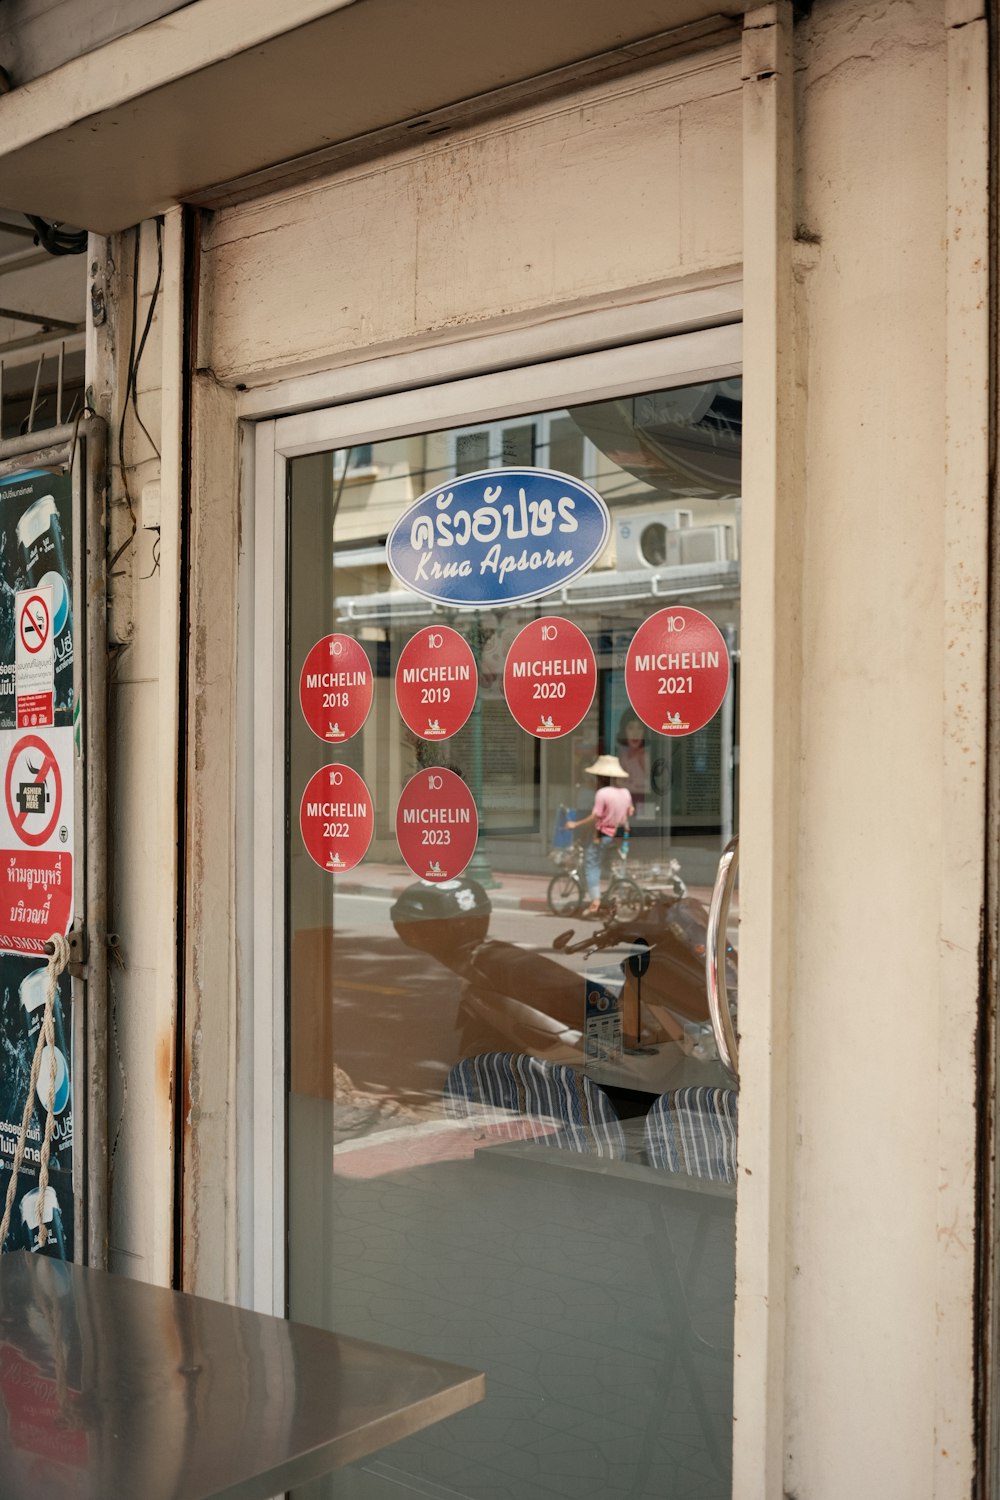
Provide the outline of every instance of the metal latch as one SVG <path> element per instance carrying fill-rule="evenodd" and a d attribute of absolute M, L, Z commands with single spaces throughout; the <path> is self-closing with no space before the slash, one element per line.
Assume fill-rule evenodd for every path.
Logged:
<path fill-rule="evenodd" d="M 66 967 L 72 977 L 81 980 L 85 978 L 85 969 L 87 954 L 86 932 L 81 928 L 74 928 L 66 935 L 70 951 L 70 957 Z M 47 956 L 51 956 L 54 951 L 54 945 L 49 941 L 42 943 L 42 950 Z"/>

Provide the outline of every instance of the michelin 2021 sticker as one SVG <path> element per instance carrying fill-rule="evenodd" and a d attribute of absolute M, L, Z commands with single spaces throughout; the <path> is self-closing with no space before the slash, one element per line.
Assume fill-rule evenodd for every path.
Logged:
<path fill-rule="evenodd" d="M 710 617 L 691 607 L 676 605 L 660 611 L 646 619 L 633 636 L 626 655 L 625 683 L 629 700 L 638 717 L 654 731 L 668 737 L 682 737 L 697 732 L 715 716 L 721 706 L 729 686 L 730 658 L 725 638 Z"/>

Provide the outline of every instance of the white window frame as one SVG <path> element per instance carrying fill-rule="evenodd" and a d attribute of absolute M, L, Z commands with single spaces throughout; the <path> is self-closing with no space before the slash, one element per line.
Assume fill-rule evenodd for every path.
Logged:
<path fill-rule="evenodd" d="M 285 683 L 284 638 L 288 463 L 292 458 L 319 451 L 453 427 L 472 428 L 499 420 L 632 393 L 725 378 L 741 373 L 741 324 L 734 322 L 560 359 L 557 341 L 543 360 L 536 340 L 525 349 L 537 362 L 449 381 L 441 380 L 440 354 L 434 362 L 438 383 L 258 422 L 245 447 L 244 493 L 253 499 L 244 509 L 240 602 L 241 621 L 238 691 L 241 753 L 237 765 L 239 806 L 252 835 L 237 887 L 240 970 L 239 1066 L 250 1079 L 251 1126 L 240 1134 L 239 1195 L 240 1301 L 259 1310 L 284 1315 L 286 1294 L 285 1223 L 286 1002 L 285 987 Z M 248 404 L 255 416 L 264 402 L 257 393 Z"/>

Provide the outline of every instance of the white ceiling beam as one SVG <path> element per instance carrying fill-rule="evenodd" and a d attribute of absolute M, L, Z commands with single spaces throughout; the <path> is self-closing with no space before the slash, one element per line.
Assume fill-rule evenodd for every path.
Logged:
<path fill-rule="evenodd" d="M 283 0 L 279 6 L 272 0 L 200 0 L 80 57 L 0 97 L 0 139 L 7 154 L 84 119 L 136 99 L 188 75 L 246 51 L 308 23 L 355 4 L 359 0 Z"/>

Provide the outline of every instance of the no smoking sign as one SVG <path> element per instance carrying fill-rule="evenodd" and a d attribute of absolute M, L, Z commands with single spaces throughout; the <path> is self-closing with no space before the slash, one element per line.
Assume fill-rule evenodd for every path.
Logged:
<path fill-rule="evenodd" d="M 73 919 L 73 888 L 74 760 L 72 727 L 61 727 L 36 733 L 0 732 L 0 759 L 4 767 L 4 796 L 0 811 L 0 951 L 41 952 L 43 943 L 55 932 L 68 932 Z"/>
<path fill-rule="evenodd" d="M 10 754 L 5 775 L 5 796 L 7 812 L 16 839 L 30 847 L 37 848 L 47 843 L 53 836 L 60 821 L 63 798 L 63 779 L 53 748 L 37 735 L 27 735 L 18 740 Z"/>
<path fill-rule="evenodd" d="M 52 586 L 40 585 L 32 589 L 20 591 L 15 595 L 15 688 L 17 725 L 22 728 L 45 727 L 53 724 L 54 688 L 54 634 L 52 626 Z"/>
<path fill-rule="evenodd" d="M 18 628 L 22 645 L 28 655 L 37 655 L 43 651 L 50 638 L 51 622 L 48 598 L 36 591 L 27 595 L 19 609 Z M 49 595 L 51 591 L 47 588 L 44 595 Z"/>

